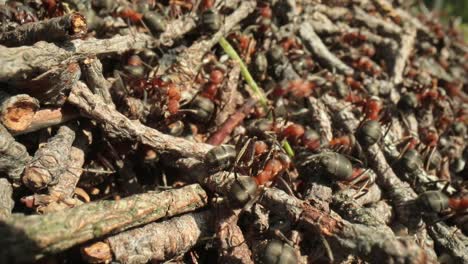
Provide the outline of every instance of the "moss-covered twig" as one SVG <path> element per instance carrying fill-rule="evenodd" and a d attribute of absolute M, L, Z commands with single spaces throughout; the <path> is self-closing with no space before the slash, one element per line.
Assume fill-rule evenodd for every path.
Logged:
<path fill-rule="evenodd" d="M 204 190 L 198 185 L 190 185 L 185 187 L 157 193 L 151 192 L 132 196 L 116 201 L 103 201 L 90 203 L 74 208 L 45 215 L 35 215 L 29 216 L 15 215 L 0 225 L 0 233 L 2 238 L 0 242 L 0 262 L 7 263 L 31 262 L 45 255 L 60 252 L 80 243 L 103 236 L 107 234 L 120 232 L 136 226 L 148 223 L 164 217 L 168 217 L 197 209 L 207 204 L 207 196 Z"/>

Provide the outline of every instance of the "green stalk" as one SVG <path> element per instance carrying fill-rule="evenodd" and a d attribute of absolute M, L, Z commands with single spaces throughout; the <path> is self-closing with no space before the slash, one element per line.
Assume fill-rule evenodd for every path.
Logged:
<path fill-rule="evenodd" d="M 230 44 L 224 37 L 221 37 L 220 41 L 219 39 L 219 44 L 228 55 L 229 57 L 239 63 L 241 69 L 241 73 L 243 77 L 247 83 L 251 88 L 257 96 L 259 101 L 266 110 L 268 106 L 267 101 L 267 100 L 262 89 L 259 87 L 248 70 L 248 69 L 238 54 Z"/>
<path fill-rule="evenodd" d="M 248 69 L 236 51 L 224 37 L 220 37 L 222 38 L 218 41 L 220 45 L 229 57 L 239 63 L 241 69 L 241 73 L 243 77 L 247 83 L 251 88 L 257 96 L 259 101 L 267 111 L 268 105 L 267 100 L 263 91 L 257 84 L 250 73 Z M 287 140 L 283 140 L 282 146 L 285 151 L 290 157 L 294 157 L 294 152 Z"/>
<path fill-rule="evenodd" d="M 294 157 L 295 154 L 291 146 L 287 140 L 285 138 L 282 142 L 282 146 L 285 151 L 291 158 Z"/>

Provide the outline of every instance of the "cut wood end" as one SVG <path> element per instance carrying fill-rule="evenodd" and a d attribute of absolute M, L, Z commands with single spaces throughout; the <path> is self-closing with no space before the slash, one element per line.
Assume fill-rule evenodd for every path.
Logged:
<path fill-rule="evenodd" d="M 82 247 L 81 252 L 84 259 L 86 261 L 89 263 L 109 263 L 112 259 L 112 254 L 110 246 L 106 243 L 102 242 L 98 242 L 88 246 Z"/>
<path fill-rule="evenodd" d="M 22 97 L 21 95 L 15 97 L 15 101 L 10 103 L 6 103 L 6 108 L 2 112 L 1 120 L 4 126 L 11 131 L 15 132 L 23 130 L 28 127 L 31 123 L 33 119 L 34 115 L 39 108 L 39 104 L 35 99 L 28 96 Z"/>

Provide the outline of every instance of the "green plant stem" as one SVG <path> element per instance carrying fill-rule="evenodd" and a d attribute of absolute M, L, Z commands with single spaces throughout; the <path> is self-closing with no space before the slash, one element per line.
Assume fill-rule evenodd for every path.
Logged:
<path fill-rule="evenodd" d="M 248 69 L 238 54 L 230 44 L 224 37 L 221 37 L 220 41 L 219 39 L 219 44 L 228 55 L 229 57 L 239 63 L 241 69 L 241 73 L 247 83 L 258 97 L 259 101 L 266 110 L 268 106 L 267 101 L 267 100 L 262 89 L 259 87 L 248 70 Z"/>

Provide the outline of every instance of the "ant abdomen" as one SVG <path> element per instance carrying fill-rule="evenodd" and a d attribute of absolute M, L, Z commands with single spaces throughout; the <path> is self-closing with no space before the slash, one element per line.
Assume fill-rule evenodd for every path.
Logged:
<path fill-rule="evenodd" d="M 371 120 L 364 122 L 358 129 L 356 133 L 356 137 L 359 142 L 365 147 L 373 145 L 379 141 L 381 137 L 382 131 L 381 125 L 378 121 Z"/>
<path fill-rule="evenodd" d="M 214 169 L 221 170 L 228 168 L 234 161 L 236 157 L 236 150 L 234 146 L 232 145 L 221 145 L 215 147 L 208 152 L 205 157 L 205 160 L 210 167 L 210 168 Z"/>
<path fill-rule="evenodd" d="M 421 206 L 423 206 L 426 210 L 438 213 L 440 213 L 448 209 L 449 207 L 449 198 L 443 193 L 439 191 L 428 191 L 423 193 L 418 196 L 417 200 Z"/>

